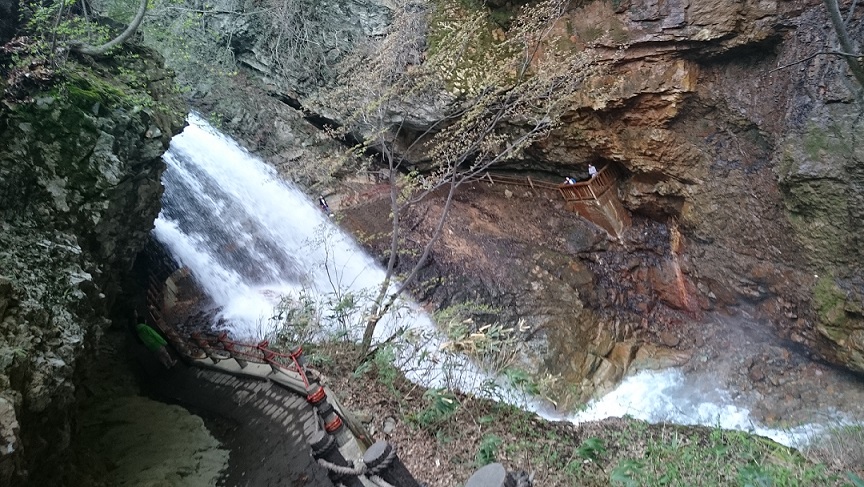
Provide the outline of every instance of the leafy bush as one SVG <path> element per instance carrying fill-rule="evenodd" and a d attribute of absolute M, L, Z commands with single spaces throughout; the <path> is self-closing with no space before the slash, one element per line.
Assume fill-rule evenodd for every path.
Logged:
<path fill-rule="evenodd" d="M 486 434 L 481 440 L 475 459 L 477 466 L 481 467 L 497 461 L 497 456 L 498 450 L 503 441 L 501 438 L 493 434 Z"/>
<path fill-rule="evenodd" d="M 430 389 L 425 392 L 423 397 L 427 404 L 425 408 L 416 413 L 408 417 L 409 421 L 424 429 L 435 429 L 446 423 L 449 419 L 455 415 L 459 407 L 459 402 L 455 395 L 448 391 L 441 389 Z"/>

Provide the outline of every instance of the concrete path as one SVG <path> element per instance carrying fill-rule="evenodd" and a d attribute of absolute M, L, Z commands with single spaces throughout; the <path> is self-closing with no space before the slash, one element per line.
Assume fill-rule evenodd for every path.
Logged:
<path fill-rule="evenodd" d="M 271 382 L 237 377 L 210 370 L 188 367 L 178 364 L 175 368 L 158 374 L 151 383 L 152 394 L 188 408 L 194 413 L 203 417 L 208 427 L 230 452 L 228 470 L 219 485 L 229 487 L 310 486 L 333 487 L 325 472 L 313 459 L 303 431 L 313 431 L 316 427 L 314 411 L 304 398 Z"/>

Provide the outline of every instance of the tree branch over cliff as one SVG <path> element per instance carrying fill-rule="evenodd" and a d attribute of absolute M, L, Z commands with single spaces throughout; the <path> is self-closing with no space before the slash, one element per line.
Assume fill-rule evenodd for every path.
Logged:
<path fill-rule="evenodd" d="M 580 96 L 600 101 L 615 87 L 588 88 L 584 82 L 604 69 L 591 49 L 577 51 L 563 48 L 555 34 L 567 5 L 566 0 L 548 0 L 524 6 L 507 33 L 491 35 L 491 24 L 482 11 L 467 12 L 456 2 L 445 2 L 433 15 L 420 5 L 407 2 L 396 15 L 385 40 L 365 47 L 343 67 L 344 83 L 324 97 L 333 109 L 345 112 L 343 128 L 363 140 L 356 152 L 376 154 L 389 176 L 391 225 L 385 274 L 366 312 L 362 346 L 363 355 L 370 349 L 377 325 L 418 278 L 444 232 L 457 190 L 495 164 L 518 157 L 527 148 L 550 133 Z M 433 195 L 441 197 L 441 208 L 417 249 L 405 250 L 404 225 L 416 204 Z M 412 265 L 397 276 L 397 257 L 410 253 Z"/>
<path fill-rule="evenodd" d="M 827 55 L 845 57 L 853 57 L 858 58 L 859 62 L 862 60 L 860 55 L 837 51 L 822 51 L 813 54 L 804 58 L 773 69 L 769 71 L 769 74 L 778 71 L 806 62 L 815 58 L 821 55 Z"/>
<path fill-rule="evenodd" d="M 864 70 L 859 59 L 860 55 L 858 50 L 851 40 L 846 27 L 846 23 L 842 17 L 837 0 L 823 0 L 827 8 L 832 25 L 837 36 L 841 47 L 844 52 L 849 54 L 843 56 L 847 63 L 852 73 L 860 85 L 864 88 Z M 850 19 L 853 12 L 850 11 Z"/>
<path fill-rule="evenodd" d="M 81 54 L 97 56 L 105 54 L 111 49 L 127 41 L 137 30 L 140 26 L 144 18 L 148 4 L 148 0 L 140 0 L 138 10 L 135 16 L 125 30 L 115 38 L 99 46 L 92 46 L 76 42 L 70 43 L 70 49 Z"/>

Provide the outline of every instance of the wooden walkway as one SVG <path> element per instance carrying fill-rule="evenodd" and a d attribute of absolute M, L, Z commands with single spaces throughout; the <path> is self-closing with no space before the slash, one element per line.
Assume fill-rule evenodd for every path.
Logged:
<path fill-rule="evenodd" d="M 609 235 L 620 238 L 623 232 L 631 223 L 629 212 L 622 205 L 615 191 L 610 191 L 616 184 L 620 177 L 619 172 L 612 164 L 607 164 L 596 174 L 588 180 L 570 184 L 556 184 L 549 181 L 535 180 L 528 176 L 524 177 L 517 177 L 488 172 L 470 180 L 492 184 L 498 184 L 526 186 L 536 190 L 557 191 L 565 201 L 565 207 L 570 211 L 576 213 L 605 230 Z"/>
<path fill-rule="evenodd" d="M 597 200 L 613 187 L 618 180 L 618 173 L 612 165 L 605 165 L 600 171 L 587 181 L 583 181 L 572 184 L 562 184 L 557 187 L 566 202 L 573 202 L 591 200 Z"/>

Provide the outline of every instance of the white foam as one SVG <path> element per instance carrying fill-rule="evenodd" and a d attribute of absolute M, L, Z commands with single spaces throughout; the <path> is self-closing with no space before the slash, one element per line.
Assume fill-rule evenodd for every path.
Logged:
<path fill-rule="evenodd" d="M 686 425 L 700 425 L 749 432 L 768 437 L 786 446 L 803 446 L 824 428 L 813 423 L 785 429 L 768 428 L 753 421 L 749 410 L 734 404 L 727 391 L 714 387 L 708 389 L 693 385 L 678 368 L 656 371 L 641 371 L 624 379 L 613 391 L 598 399 L 590 402 L 585 410 L 567 419 L 575 422 L 594 421 L 610 417 L 630 417 L 654 423 L 665 422 Z"/>

